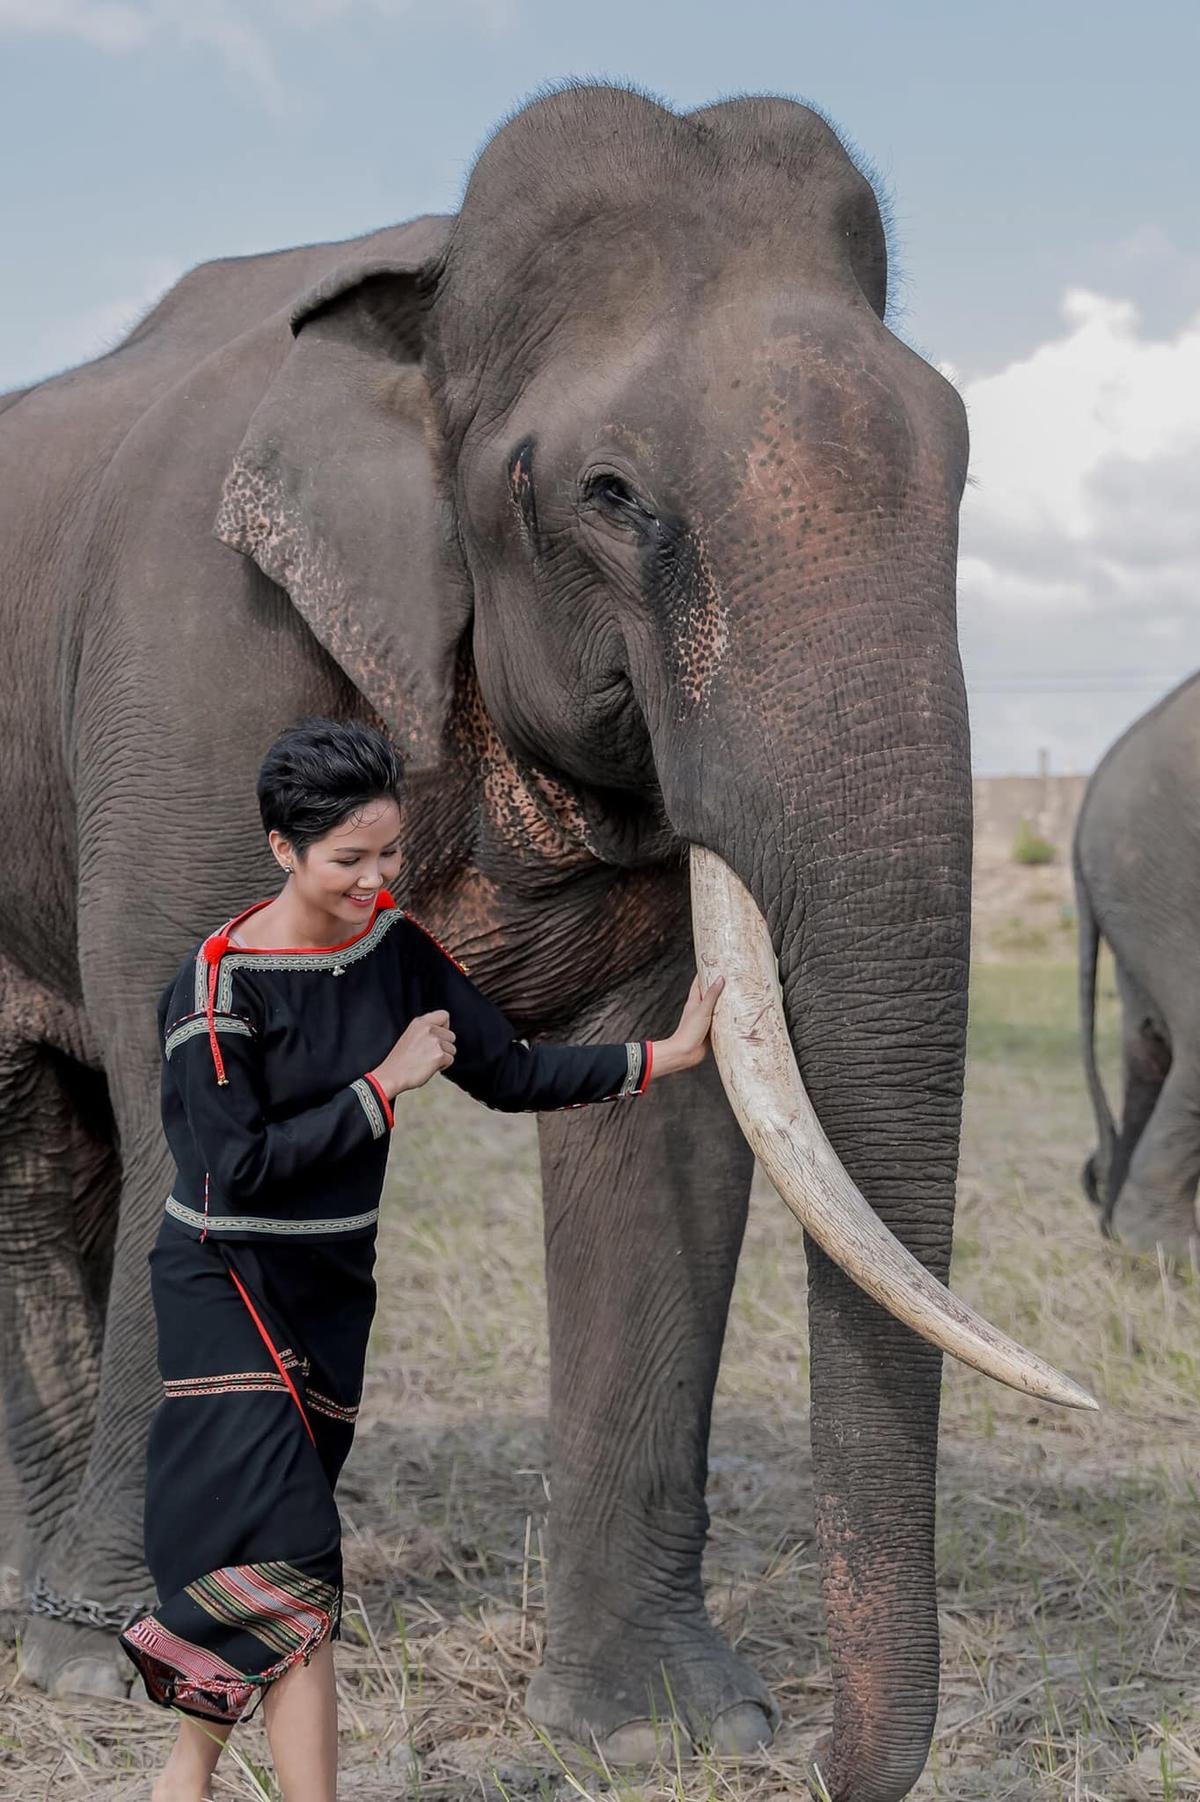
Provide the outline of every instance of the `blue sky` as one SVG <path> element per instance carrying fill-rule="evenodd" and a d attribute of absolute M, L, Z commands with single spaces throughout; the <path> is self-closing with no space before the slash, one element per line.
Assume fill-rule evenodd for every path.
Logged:
<path fill-rule="evenodd" d="M 1009 0 L 1002 8 L 943 3 L 817 5 L 668 0 L 566 6 L 543 0 L 450 0 L 425 8 L 398 0 L 0 0 L 6 278 L 1 299 L 0 386 L 26 381 L 102 348 L 183 269 L 206 257 L 354 234 L 419 211 L 452 209 L 477 146 L 502 115 L 543 82 L 571 74 L 633 79 L 682 108 L 737 90 L 789 92 L 824 107 L 871 161 L 891 192 L 902 284 L 896 329 L 958 379 L 971 409 L 977 478 L 964 515 L 963 629 L 980 769 L 1030 768 L 1042 744 L 1058 766 L 1087 767 L 1119 726 L 1200 661 L 1200 536 L 1182 530 L 1162 493 L 1186 500 L 1200 471 L 1200 398 L 1180 397 L 1200 353 L 1200 138 L 1195 97 L 1200 12 L 1165 0 L 1126 6 Z M 1025 447 L 1030 435 L 1042 451 L 1034 484 Z"/>

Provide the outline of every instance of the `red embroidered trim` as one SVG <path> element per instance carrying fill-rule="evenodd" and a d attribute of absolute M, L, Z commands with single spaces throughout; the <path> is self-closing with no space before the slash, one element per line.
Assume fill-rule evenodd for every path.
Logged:
<path fill-rule="evenodd" d="M 638 1096 L 644 1093 L 651 1078 L 653 1059 L 653 1041 L 644 1041 L 644 1066 L 641 1080 L 635 1092 Z"/>
<path fill-rule="evenodd" d="M 298 955 L 332 953 L 343 951 L 351 947 L 369 932 L 380 912 L 395 909 L 396 903 L 389 890 L 381 889 L 377 895 L 371 918 L 367 925 L 349 939 L 338 944 L 326 946 L 283 947 L 239 945 L 235 948 L 239 954 L 262 954 L 266 955 L 293 954 Z M 236 927 L 269 904 L 267 900 L 255 904 L 231 920 L 218 936 L 224 940 L 222 955 L 229 949 L 228 937 Z"/>
<path fill-rule="evenodd" d="M 378 1080 L 373 1073 L 367 1072 L 364 1078 L 370 1085 L 379 1098 L 389 1129 L 394 1128 L 394 1111 L 392 1103 Z"/>
<path fill-rule="evenodd" d="M 254 1693 L 257 1682 L 206 1650 L 176 1636 L 153 1616 L 148 1614 L 121 1635 L 123 1641 L 138 1649 L 159 1668 L 147 1668 L 139 1658 L 138 1664 L 158 1701 L 163 1702 L 178 1699 L 218 1720 L 236 1720 Z M 202 1692 L 206 1692 L 218 1699 L 215 1704 Z"/>
<path fill-rule="evenodd" d="M 283 1363 L 244 1286 L 235 1271 L 230 1267 L 230 1274 L 299 1412 L 310 1441 L 315 1445 L 315 1436 L 296 1388 Z"/>
<path fill-rule="evenodd" d="M 469 976 L 469 970 L 460 962 L 455 957 L 435 935 L 409 912 L 405 911 L 404 918 L 425 935 L 448 960 L 465 976 Z"/>

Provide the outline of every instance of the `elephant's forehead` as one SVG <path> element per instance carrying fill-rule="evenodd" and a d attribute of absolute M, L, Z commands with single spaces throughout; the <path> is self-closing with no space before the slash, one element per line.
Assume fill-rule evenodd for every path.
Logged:
<path fill-rule="evenodd" d="M 783 401 L 810 406 L 821 386 L 846 398 L 858 382 L 869 385 L 876 403 L 888 392 L 887 349 L 868 350 L 862 342 L 862 302 L 834 289 L 784 290 L 741 282 L 686 299 L 677 296 L 655 307 L 642 303 L 617 322 L 584 309 L 543 320 L 541 341 L 523 361 L 522 379 L 508 409 L 514 418 L 532 408 L 597 431 L 618 427 L 632 445 L 650 457 L 678 419 L 723 409 L 732 425 L 751 409 Z M 897 351 L 912 357 L 873 320 L 874 331 Z"/>
<path fill-rule="evenodd" d="M 486 495 L 501 493 L 500 464 L 524 438 L 534 443 L 535 484 L 547 500 L 589 462 L 615 453 L 662 511 L 722 538 L 731 516 L 760 517 L 773 538 L 794 541 L 829 525 L 826 515 L 896 519 L 918 494 L 923 505 L 958 500 L 967 455 L 961 403 L 940 376 L 882 326 L 861 297 L 824 287 L 802 294 L 765 284 L 758 288 L 713 286 L 705 300 L 626 324 L 615 340 L 596 333 L 568 334 L 548 345 L 500 417 L 483 407 L 479 433 L 469 435 L 465 470 L 481 469 Z"/>
<path fill-rule="evenodd" d="M 703 364 L 743 360 L 776 319 L 827 309 L 832 316 L 826 329 L 837 332 L 836 318 L 867 307 L 841 249 L 822 233 L 775 240 L 731 234 L 722 222 L 689 217 L 660 221 L 650 217 L 642 220 L 592 222 L 524 259 L 500 260 L 489 269 L 485 304 L 458 268 L 439 305 L 439 335 L 450 379 L 485 390 L 491 405 L 504 388 L 511 394 L 546 371 L 614 384 L 643 367 L 649 350 L 664 377 L 673 363 L 685 363 L 689 377 L 702 373 Z"/>

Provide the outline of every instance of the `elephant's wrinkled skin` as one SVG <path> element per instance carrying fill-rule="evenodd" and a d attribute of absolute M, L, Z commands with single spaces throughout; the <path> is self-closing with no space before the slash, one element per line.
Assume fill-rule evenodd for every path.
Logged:
<path fill-rule="evenodd" d="M 1167 1254 L 1191 1262 L 1200 1252 L 1195 1200 L 1200 1172 L 1200 937 L 1195 906 L 1200 893 L 1200 679 L 1199 675 L 1183 683 L 1132 726 L 1108 752 L 1088 784 L 1076 832 L 1074 853 L 1081 971 L 1081 1015 L 1085 1074 L 1096 1120 L 1098 1144 L 1084 1166 L 1084 1190 L 1100 1212 L 1101 1228 L 1135 1250 L 1149 1251 L 1160 1244 Z M 1096 1063 L 1094 1025 L 1096 963 L 1101 939 L 1113 950 L 1122 1016 L 1121 1054 L 1124 1092 L 1120 1126 L 1114 1121 Z"/>
<path fill-rule="evenodd" d="M 153 996 L 188 941 L 269 886 L 251 794 L 255 762 L 278 727 L 306 712 L 374 709 L 396 732 L 414 771 L 404 806 L 408 901 L 528 1032 L 613 1037 L 668 1028 L 690 977 L 685 846 L 712 847 L 748 885 L 775 935 L 791 1034 L 810 1094 L 844 1164 L 897 1235 L 944 1278 L 950 1253 L 967 986 L 970 819 L 967 726 L 953 615 L 956 523 L 967 452 L 963 411 L 951 387 L 884 328 L 885 247 L 874 196 L 819 116 L 783 99 L 740 100 L 680 117 L 623 90 L 581 87 L 536 101 L 481 154 L 459 216 L 193 271 L 113 354 L 10 400 L 4 420 L 5 640 L 25 751 L 3 794 L 3 1338 L 10 1455 L 25 1495 L 24 1561 L 59 1593 L 115 1602 L 140 1594 L 141 1446 L 156 1387 L 144 1260 L 169 1180 L 157 1119 Z M 747 1202 L 751 1163 L 710 1064 L 637 1102 L 542 1121 L 555 1485 L 548 1649 L 529 1701 L 536 1719 L 636 1757 L 670 1691 L 694 1736 L 733 1749 L 761 1738 L 773 1713 L 761 1681 L 710 1627 L 701 1593 L 706 1449 L 712 1394 Z M 922 1769 L 936 1708 L 938 1649 L 932 1546 L 940 1359 L 809 1248 L 818 1545 L 835 1677 L 834 1733 L 820 1760 L 841 1802 L 901 1797 Z M 107 1682 L 90 1641 L 35 1621 L 26 1654 L 41 1680 Z"/>

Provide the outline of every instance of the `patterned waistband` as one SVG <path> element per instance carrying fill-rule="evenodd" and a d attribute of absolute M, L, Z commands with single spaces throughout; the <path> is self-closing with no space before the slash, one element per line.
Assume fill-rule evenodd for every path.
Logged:
<path fill-rule="evenodd" d="M 255 1215 L 206 1214 L 182 1204 L 172 1194 L 166 1201 L 165 1212 L 184 1225 L 202 1232 L 206 1227 L 210 1238 L 233 1233 L 283 1237 L 310 1236 L 329 1236 L 358 1231 L 375 1224 L 379 1217 L 379 1208 L 353 1215 L 314 1219 L 283 1218 Z"/>

